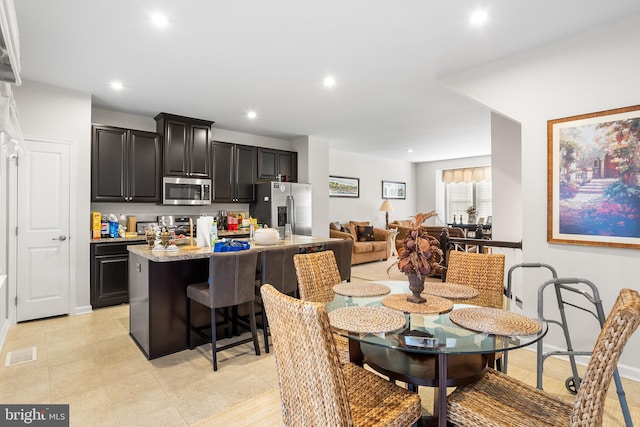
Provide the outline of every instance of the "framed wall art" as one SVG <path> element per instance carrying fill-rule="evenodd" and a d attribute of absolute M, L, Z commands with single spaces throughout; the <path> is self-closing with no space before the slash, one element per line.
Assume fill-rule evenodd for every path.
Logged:
<path fill-rule="evenodd" d="M 640 248 L 640 105 L 552 120 L 548 120 L 548 195 L 547 242 L 558 243 L 633 248 Z"/>
<path fill-rule="evenodd" d="M 402 182 L 382 181 L 382 199 L 406 199 L 406 183 Z"/>
<path fill-rule="evenodd" d="M 359 198 L 359 178 L 355 178 L 335 176 L 329 176 L 329 197 L 346 197 Z"/>

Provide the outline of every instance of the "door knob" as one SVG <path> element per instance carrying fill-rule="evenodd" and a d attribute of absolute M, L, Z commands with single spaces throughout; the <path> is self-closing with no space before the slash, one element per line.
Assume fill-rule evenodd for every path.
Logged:
<path fill-rule="evenodd" d="M 55 237 L 51 239 L 54 240 L 65 241 L 67 237 L 64 235 L 60 235 L 59 237 L 55 238 Z"/>

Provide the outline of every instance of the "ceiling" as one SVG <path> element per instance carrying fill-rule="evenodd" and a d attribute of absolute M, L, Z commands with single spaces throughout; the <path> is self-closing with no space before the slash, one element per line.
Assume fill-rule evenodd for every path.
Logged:
<path fill-rule="evenodd" d="M 92 94 L 93 106 L 154 117 L 159 111 L 212 120 L 223 129 L 287 139 L 310 135 L 330 140 L 332 148 L 409 161 L 428 161 L 490 154 L 490 112 L 440 85 L 438 78 L 505 57 L 640 12 L 639 0 L 476 0 L 472 1 L 430 0 L 322 0 L 255 0 L 233 1 L 207 0 L 120 0 L 98 1 L 76 0 L 19 0 L 15 2 L 21 42 L 21 78 Z M 469 15 L 480 7 L 490 14 L 484 27 L 470 25 Z M 149 14 L 160 11 L 168 16 L 169 24 L 163 31 L 150 24 Z M 337 84 L 329 90 L 321 84 L 328 73 L 335 77 Z M 121 80 L 125 88 L 118 92 L 109 88 L 111 80 Z M 245 113 L 255 109 L 258 118 L 249 121 Z"/>

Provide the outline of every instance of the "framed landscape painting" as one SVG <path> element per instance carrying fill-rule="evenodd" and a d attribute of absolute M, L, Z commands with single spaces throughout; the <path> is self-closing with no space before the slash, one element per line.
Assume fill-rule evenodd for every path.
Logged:
<path fill-rule="evenodd" d="M 359 178 L 355 178 L 335 176 L 329 176 L 329 197 L 348 197 L 359 198 Z"/>
<path fill-rule="evenodd" d="M 382 199 L 406 199 L 406 183 L 402 182 L 382 181 Z"/>
<path fill-rule="evenodd" d="M 553 120 L 548 120 L 548 219 L 547 242 L 632 248 L 640 248 L 640 105 Z"/>

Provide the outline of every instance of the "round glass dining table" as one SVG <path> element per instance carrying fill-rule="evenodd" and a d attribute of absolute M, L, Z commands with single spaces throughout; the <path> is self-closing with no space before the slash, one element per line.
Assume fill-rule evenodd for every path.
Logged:
<path fill-rule="evenodd" d="M 392 378 L 415 384 L 437 387 L 434 398 L 434 415 L 432 420 L 439 426 L 446 426 L 446 388 L 479 380 L 486 371 L 486 361 L 491 365 L 495 354 L 527 346 L 541 339 L 547 333 L 547 324 L 534 313 L 528 313 L 519 308 L 515 302 L 505 297 L 490 297 L 481 294 L 476 297 L 462 300 L 450 299 L 453 304 L 451 310 L 438 314 L 403 313 L 406 325 L 397 329 L 381 333 L 370 333 L 356 332 L 343 324 L 339 328 L 332 324 L 332 328 L 335 333 L 348 338 L 351 362 L 361 365 L 367 363 L 380 372 Z M 538 331 L 527 335 L 499 335 L 479 331 L 484 329 L 482 324 L 472 330 L 454 323 L 449 314 L 456 310 L 483 306 L 496 308 L 506 316 L 526 316 L 526 320 L 536 321 L 540 326 Z M 381 307 L 385 295 L 366 297 L 340 295 L 336 293 L 333 300 L 324 305 L 329 313 L 348 307 Z M 387 286 L 392 294 L 410 293 L 407 281 L 375 281 L 375 283 Z M 411 369 L 409 365 L 425 365 L 432 363 L 432 374 L 422 374 L 420 369 L 412 373 L 403 372 Z M 452 367 L 457 363 L 468 371 L 456 382 Z M 469 358 L 485 361 L 479 366 L 469 368 Z"/>

